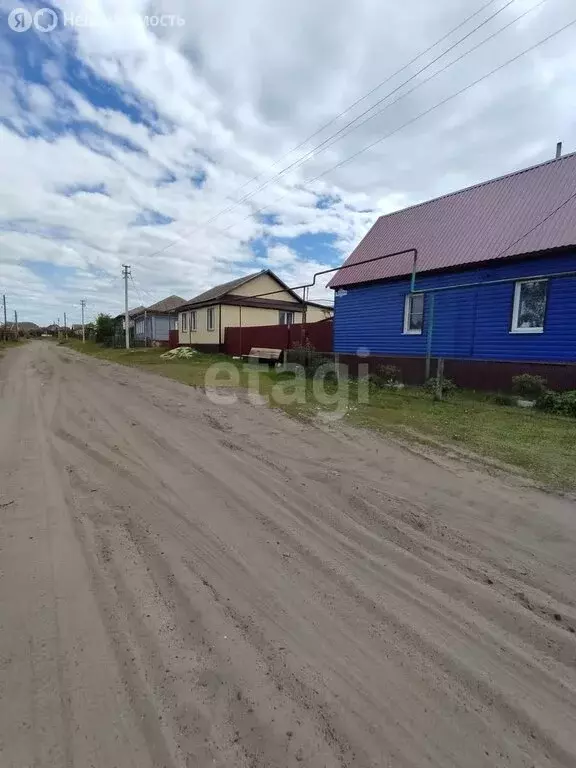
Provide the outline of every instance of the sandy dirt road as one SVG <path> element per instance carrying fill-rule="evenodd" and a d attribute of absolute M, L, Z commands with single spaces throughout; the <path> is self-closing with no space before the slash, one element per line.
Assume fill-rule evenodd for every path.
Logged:
<path fill-rule="evenodd" d="M 315 429 L 245 402 L 215 407 L 204 393 L 141 371 L 101 363 L 43 341 L 7 353 L 0 363 L 0 767 L 5 768 L 143 768 L 409 766 L 479 766 L 576 766 L 576 508 L 573 503 L 438 457 L 424 457 L 362 432 Z"/>

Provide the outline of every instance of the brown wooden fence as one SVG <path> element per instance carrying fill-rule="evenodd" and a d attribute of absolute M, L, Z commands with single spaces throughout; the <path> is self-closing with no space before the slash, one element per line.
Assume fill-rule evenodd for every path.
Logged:
<path fill-rule="evenodd" d="M 225 331 L 225 337 L 224 350 L 226 354 L 236 356 L 248 354 L 253 347 L 279 349 L 283 350 L 301 346 L 307 346 L 317 351 L 328 353 L 333 351 L 333 323 L 331 319 L 318 322 L 305 324 L 244 327 L 228 327 Z"/>

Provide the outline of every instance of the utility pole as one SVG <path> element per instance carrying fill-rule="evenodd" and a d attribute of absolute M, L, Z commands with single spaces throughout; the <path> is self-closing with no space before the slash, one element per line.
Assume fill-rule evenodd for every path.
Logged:
<path fill-rule="evenodd" d="M 80 303 L 81 303 L 82 325 L 82 342 L 85 343 L 85 312 L 86 300 L 82 299 Z"/>
<path fill-rule="evenodd" d="M 67 339 L 67 319 L 66 312 L 64 312 L 64 338 Z"/>
<path fill-rule="evenodd" d="M 125 286 L 125 343 L 126 349 L 130 349 L 130 321 L 128 305 L 128 279 L 131 275 L 130 274 L 130 265 L 123 265 L 123 275 Z"/>
<path fill-rule="evenodd" d="M 6 296 L 7 295 L 3 294 L 3 301 L 4 323 L 4 332 L 3 334 L 4 338 L 7 338 L 7 319 L 6 300 Z"/>
<path fill-rule="evenodd" d="M 17 311 L 15 309 L 14 313 L 15 325 L 15 337 L 17 341 L 19 337 L 18 317 Z"/>

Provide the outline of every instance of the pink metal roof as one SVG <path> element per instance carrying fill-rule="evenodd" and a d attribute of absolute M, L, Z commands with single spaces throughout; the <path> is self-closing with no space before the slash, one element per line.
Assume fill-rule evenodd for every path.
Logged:
<path fill-rule="evenodd" d="M 539 226 L 542 221 L 571 196 L 576 194 L 576 153 L 477 185 L 379 218 L 372 228 L 346 261 L 345 266 L 412 247 L 419 249 L 417 272 L 468 265 L 493 259 L 537 252 L 576 244 L 576 197 Z M 337 272 L 329 284 L 331 288 L 410 274 L 414 255 L 408 254 Z M 525 235 L 537 225 L 536 230 Z"/>

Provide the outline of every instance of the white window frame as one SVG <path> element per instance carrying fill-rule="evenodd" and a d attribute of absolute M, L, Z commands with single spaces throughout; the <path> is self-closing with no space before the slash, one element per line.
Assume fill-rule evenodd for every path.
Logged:
<path fill-rule="evenodd" d="M 206 328 L 209 333 L 215 331 L 215 307 L 208 307 L 206 314 Z"/>
<path fill-rule="evenodd" d="M 540 334 L 544 333 L 544 328 L 548 297 L 548 286 L 546 286 L 546 294 L 544 308 L 544 318 L 542 326 L 532 327 L 519 327 L 519 320 L 520 308 L 522 285 L 529 283 L 548 283 L 548 279 L 544 278 L 545 279 L 529 280 L 531 279 L 519 280 L 515 284 L 512 320 L 510 333 L 519 334 Z"/>
<path fill-rule="evenodd" d="M 294 311 L 281 310 L 279 313 L 279 325 L 286 325 L 290 326 L 294 324 L 295 319 L 295 315 Z"/>
<path fill-rule="evenodd" d="M 425 292 L 420 292 L 418 293 L 409 293 L 405 296 L 403 332 L 404 335 L 422 335 L 424 328 Z M 412 299 L 417 296 L 423 296 L 422 319 L 422 328 L 418 329 L 410 329 L 410 318 L 412 314 Z"/>
<path fill-rule="evenodd" d="M 190 314 L 190 320 L 189 324 L 190 332 L 196 332 L 197 330 L 197 315 L 196 311 L 191 311 Z"/>
<path fill-rule="evenodd" d="M 185 312 L 181 314 L 181 330 L 183 333 L 187 332 L 188 328 L 188 321 L 187 323 L 188 318 L 188 314 Z"/>

